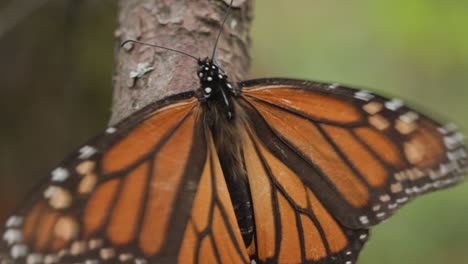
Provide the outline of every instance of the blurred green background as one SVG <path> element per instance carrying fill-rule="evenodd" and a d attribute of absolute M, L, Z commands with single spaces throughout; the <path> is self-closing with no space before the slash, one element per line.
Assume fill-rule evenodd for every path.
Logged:
<path fill-rule="evenodd" d="M 445 117 L 468 129 L 468 1 L 391 0 L 387 1 L 356 0 L 352 1 L 314 0 L 257 0 L 252 38 L 253 44 L 251 77 L 290 77 L 342 83 L 400 97 L 432 115 Z M 0 2 L 0 218 L 4 217 L 35 183 L 66 154 L 75 147 L 104 128 L 109 117 L 115 40 L 116 4 L 110 0 L 16 0 Z M 468 183 L 455 188 L 428 195 L 409 204 L 394 217 L 372 230 L 372 237 L 361 254 L 359 264 L 413 264 L 468 263 Z M 11 6 L 13 2 L 38 4 L 15 23 L 15 16 L 22 13 Z"/>

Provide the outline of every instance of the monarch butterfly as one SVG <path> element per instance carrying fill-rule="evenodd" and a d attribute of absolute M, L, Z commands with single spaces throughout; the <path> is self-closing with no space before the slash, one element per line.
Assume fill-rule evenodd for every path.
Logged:
<path fill-rule="evenodd" d="M 210 59 L 197 60 L 200 86 L 196 92 L 184 93 L 153 103 L 82 146 L 51 171 L 51 178 L 36 190 L 28 202 L 6 221 L 0 244 L 0 260 L 7 263 L 248 263 L 253 260 L 258 263 L 354 263 L 367 238 L 370 227 L 388 218 L 398 208 L 420 194 L 454 185 L 461 180 L 468 164 L 462 135 L 451 126 L 444 126 L 405 106 L 398 99 L 389 100 L 369 92 L 336 85 L 298 80 L 269 78 L 230 83 L 226 75 L 213 60 L 214 56 Z"/>

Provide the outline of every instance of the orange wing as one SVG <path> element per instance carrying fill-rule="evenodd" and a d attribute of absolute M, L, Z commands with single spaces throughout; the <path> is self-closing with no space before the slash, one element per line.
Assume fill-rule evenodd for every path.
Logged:
<path fill-rule="evenodd" d="M 366 91 L 327 84 L 287 79 L 260 79 L 241 83 L 244 103 L 251 116 L 254 132 L 265 149 L 259 148 L 261 153 L 268 151 L 294 173 L 296 178 L 307 187 L 306 194 L 312 193 L 322 202 L 324 206 L 342 225 L 353 228 L 367 228 L 389 217 L 398 208 L 420 194 L 454 185 L 463 179 L 463 174 L 467 171 L 468 159 L 463 142 L 463 135 L 448 127 L 443 127 L 434 121 L 405 106 L 397 99 L 389 100 Z"/>
<path fill-rule="evenodd" d="M 178 263 L 221 263 L 225 264 L 250 263 L 250 261 L 239 229 L 234 211 L 215 147 L 210 135 L 208 155 L 204 170 L 194 202 L 190 219 L 187 226 L 178 259 Z M 173 263 L 169 261 L 164 263 Z"/>
<path fill-rule="evenodd" d="M 323 205 L 311 189 L 307 187 L 297 174 L 271 152 L 267 148 L 263 142 L 250 131 L 243 136 L 245 162 L 247 170 L 253 204 L 255 221 L 255 241 L 249 250 L 259 263 L 312 263 L 349 264 L 355 262 L 361 249 L 368 237 L 368 231 L 364 229 L 360 230 L 352 230 L 345 227 L 335 220 L 332 214 Z"/>
<path fill-rule="evenodd" d="M 23 209 L 8 219 L 0 244 L 0 263 L 8 263 L 199 263 L 249 263 L 236 220 L 229 195 L 209 131 L 198 120 L 203 112 L 197 99 L 193 97 L 193 93 L 187 93 L 153 104 L 115 127 L 107 129 L 105 134 L 89 142 L 51 172 L 51 177 L 38 193 L 31 196 Z"/>

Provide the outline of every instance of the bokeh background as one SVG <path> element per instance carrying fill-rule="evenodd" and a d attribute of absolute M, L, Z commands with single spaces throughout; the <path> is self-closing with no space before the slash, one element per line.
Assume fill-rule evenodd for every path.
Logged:
<path fill-rule="evenodd" d="M 352 1 L 322 0 L 257 0 L 254 25 L 252 34 L 253 44 L 251 77 L 290 77 L 342 83 L 400 97 L 428 113 L 443 118 L 448 118 L 468 130 L 468 1 L 395 0 L 389 1 L 356 0 Z M 106 127 L 110 112 L 114 50 L 116 46 L 114 35 L 117 7 L 113 0 L 9 0 L 0 2 L 0 220 L 18 203 L 42 176 L 73 148 Z M 468 263 L 468 182 L 452 189 L 428 195 L 409 204 L 390 220 L 374 228 L 372 237 L 361 254 L 359 264 L 413 264 Z"/>

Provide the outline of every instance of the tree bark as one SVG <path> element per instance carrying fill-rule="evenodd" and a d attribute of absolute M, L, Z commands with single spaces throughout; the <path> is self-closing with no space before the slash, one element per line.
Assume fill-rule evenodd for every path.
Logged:
<path fill-rule="evenodd" d="M 137 40 L 181 50 L 200 58 L 211 57 L 215 39 L 229 4 L 230 0 L 119 0 L 119 26 L 115 33 L 117 38 L 120 42 L 129 39 Z M 112 109 L 110 124 L 114 124 L 146 105 L 169 95 L 197 89 L 199 84 L 196 74 L 196 62 L 189 57 L 170 51 L 132 43 L 128 43 L 122 48 L 117 49 L 116 56 L 116 74 L 114 78 L 114 85 Z M 249 35 L 252 18 L 252 12 L 253 0 L 235 0 L 229 16 L 224 26 L 218 47 L 217 59 L 223 68 L 229 75 L 230 81 L 238 81 L 244 79 L 247 75 L 250 62 L 249 50 L 250 46 L 250 39 Z"/>

